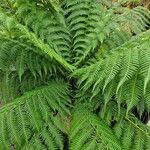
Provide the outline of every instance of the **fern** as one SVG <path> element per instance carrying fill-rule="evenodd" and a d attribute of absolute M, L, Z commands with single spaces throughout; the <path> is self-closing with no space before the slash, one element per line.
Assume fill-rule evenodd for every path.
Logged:
<path fill-rule="evenodd" d="M 148 29 L 149 23 L 149 18 L 150 20 L 149 15 L 150 14 L 149 10 L 146 9 L 140 6 L 138 6 L 132 9 L 126 10 L 123 14 L 123 18 L 125 19 L 124 24 L 125 22 L 124 26 L 126 26 L 126 28 L 132 32 L 134 32 L 136 34 L 140 33 L 146 30 L 147 27 Z"/>
<path fill-rule="evenodd" d="M 84 68 L 80 70 L 80 69 L 75 72 L 75 75 L 83 77 L 79 80 L 81 85 L 81 83 L 85 82 L 85 84 L 83 87 L 84 91 L 88 90 L 89 87 L 93 86 L 93 91 L 97 90 L 97 93 L 102 91 L 100 90 L 103 89 L 103 93 L 105 94 L 105 88 L 107 87 L 109 82 L 115 80 L 114 83 L 118 82 L 117 83 L 113 89 L 116 89 L 116 95 L 120 94 L 119 93 L 120 88 L 124 85 L 124 94 L 127 92 L 126 98 L 125 96 L 127 107 L 128 105 L 127 113 L 133 106 L 137 105 L 139 99 L 138 97 L 145 93 L 142 92 L 143 86 L 145 90 L 141 80 L 140 83 L 137 83 L 137 73 L 140 77 L 142 70 L 142 66 L 145 66 L 143 62 L 144 61 L 140 61 L 140 57 L 142 59 L 143 55 L 145 56 L 144 54 L 142 55 L 143 50 L 142 52 L 143 47 L 149 51 L 149 47 L 147 47 L 147 43 L 149 40 L 149 31 L 148 31 L 137 38 L 136 38 L 124 44 L 123 46 L 119 47 L 112 52 L 112 54 L 108 54 L 103 60 L 99 60 L 96 64 L 92 64 L 91 66 Z M 131 83 L 131 88 L 128 84 L 128 82 Z M 96 95 L 95 92 L 94 92 L 92 97 Z M 112 95 L 114 94 L 113 90 L 112 92 L 111 91 Z M 120 57 L 118 58 L 116 60 L 116 57 Z M 126 64 L 124 65 L 120 66 L 122 65 L 120 64 Z M 107 93 L 109 91 L 107 90 L 106 90 Z M 133 91 L 131 90 L 133 87 Z M 139 77 L 138 80 L 140 80 Z M 141 90 L 141 95 L 140 93 Z"/>
<path fill-rule="evenodd" d="M 67 107 L 67 102 L 69 106 L 69 101 L 66 95 L 66 90 L 67 86 L 63 82 L 57 83 L 59 82 L 51 82 L 46 86 L 44 87 L 34 91 L 29 92 L 25 94 L 21 97 L 16 99 L 12 102 L 8 104 L 1 108 L 1 131 L 0 138 L 1 144 L 1 149 L 10 149 L 10 146 L 15 143 L 18 148 L 25 143 L 26 143 L 30 142 L 30 138 L 35 135 L 39 133 L 42 129 L 42 124 L 45 124 L 45 128 L 52 128 L 48 130 L 50 130 L 50 134 L 52 134 L 52 137 L 58 136 L 53 142 L 59 143 L 60 150 L 61 149 L 63 149 L 63 144 L 60 143 L 61 136 L 56 134 L 58 134 L 57 130 L 59 130 L 59 129 L 55 124 L 56 122 L 53 115 L 58 110 L 58 114 L 63 117 L 66 113 L 69 114 L 69 111 Z M 53 121 L 49 122 L 49 119 Z M 57 95 L 54 95 L 54 91 L 55 93 Z M 32 135 L 31 131 L 33 131 Z"/>
<path fill-rule="evenodd" d="M 123 149 L 121 145 L 117 140 L 117 137 L 114 136 L 113 133 L 109 127 L 107 127 L 105 123 L 91 113 L 87 111 L 83 110 L 82 111 L 77 109 L 77 112 L 75 112 L 72 123 L 72 126 L 70 135 L 71 149 L 75 150 L 82 149 L 110 149 L 111 146 L 111 149 Z"/>
<path fill-rule="evenodd" d="M 127 0 L 124 1 L 100 0 L 18 0 L 1 0 L 0 3 L 0 149 L 33 150 L 61 150 L 65 149 L 78 150 L 149 150 L 150 144 L 150 129 L 146 124 L 149 119 L 150 107 L 150 34 L 149 28 L 150 22 L 150 13 L 145 4 L 137 3 Z"/>

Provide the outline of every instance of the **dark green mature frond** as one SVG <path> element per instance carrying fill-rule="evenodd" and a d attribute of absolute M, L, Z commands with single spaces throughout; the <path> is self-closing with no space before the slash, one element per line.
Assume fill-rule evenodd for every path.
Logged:
<path fill-rule="evenodd" d="M 136 106 L 139 101 L 140 97 L 141 96 L 145 93 L 147 85 L 149 84 L 149 78 L 148 73 L 149 65 L 150 65 L 145 57 L 147 57 L 150 51 L 148 46 L 150 39 L 150 32 L 148 31 L 141 35 L 136 38 L 113 50 L 113 52 L 109 54 L 103 59 L 101 59 L 96 63 L 84 68 L 78 70 L 74 73 L 78 76 L 80 76 L 79 85 L 82 84 L 83 86 L 83 92 L 87 91 L 90 87 L 93 87 L 92 93 L 93 97 L 102 91 L 104 95 L 109 92 L 109 86 L 114 86 L 112 89 L 114 90 L 109 93 L 110 98 L 115 94 L 116 96 L 120 95 L 122 99 L 118 98 L 118 102 L 120 103 L 123 99 L 126 103 L 128 108 L 127 107 L 127 112 L 135 106 Z M 115 85 L 108 84 L 111 82 L 115 84 Z M 120 91 L 122 90 L 124 91 L 121 95 Z M 104 101 L 107 104 L 108 99 Z M 146 50 L 147 54 L 144 54 Z M 115 90 L 116 92 L 113 91 Z"/>
<path fill-rule="evenodd" d="M 150 112 L 150 85 L 148 85 L 147 90 L 145 94 L 146 103 L 147 107 L 147 108 Z"/>
<path fill-rule="evenodd" d="M 70 34 L 67 28 L 67 26 L 65 22 L 65 17 L 64 19 L 63 13 L 59 13 L 53 14 L 51 12 L 47 12 L 47 11 L 37 6 L 32 4 L 28 1 L 20 1 L 18 2 L 17 11 L 17 15 L 21 18 L 22 18 L 23 23 L 25 23 L 29 28 L 29 29 L 33 30 L 36 35 L 38 36 L 51 47 L 61 55 L 67 59 L 68 60 L 69 60 L 69 56 L 70 44 L 71 40 L 70 38 Z"/>
<path fill-rule="evenodd" d="M 85 109 L 77 109 L 73 116 L 70 132 L 70 140 L 71 150 L 80 150 L 78 149 L 86 150 L 99 149 L 119 150 L 123 150 L 123 148 L 117 137 L 116 137 L 112 131 L 107 125 L 107 124 L 95 115 Z"/>
<path fill-rule="evenodd" d="M 149 148 L 149 143 L 148 139 L 150 138 L 150 128 L 142 123 L 131 113 L 129 113 L 128 117 L 125 117 L 126 110 L 122 107 L 121 107 L 120 111 L 120 115 L 118 115 L 117 106 L 117 104 L 113 102 L 109 102 L 107 106 L 107 110 L 104 114 L 103 108 L 105 107 L 102 105 L 101 105 L 99 110 L 97 118 L 99 118 L 99 122 L 102 119 L 108 124 L 106 125 L 112 129 L 112 131 L 122 145 L 122 149 L 127 149 L 132 150 L 130 149 L 141 150 L 148 150 Z M 90 120 L 94 117 L 90 117 L 87 123 L 87 125 L 89 124 Z M 82 110 L 80 113 L 81 116 L 82 112 Z M 103 148 L 106 149 L 108 148 Z M 83 107 L 82 109 L 84 109 Z"/>
<path fill-rule="evenodd" d="M 10 73 L 10 74 L 7 72 L 2 72 L 6 74 L 5 75 L 1 75 L 0 84 L 0 102 L 2 106 L 6 104 L 16 97 L 20 95 L 19 90 L 19 80 L 17 79 L 17 75 L 13 73 Z"/>
<path fill-rule="evenodd" d="M 93 53 L 98 46 L 99 48 L 100 43 L 104 43 L 103 42 L 113 29 L 115 29 L 117 25 L 117 21 L 116 23 L 113 13 L 111 11 L 107 11 L 99 2 L 99 4 L 95 1 L 91 2 L 90 0 L 79 1 L 77 0 L 73 2 L 67 1 L 64 7 L 66 8 L 65 11 L 72 36 L 73 40 L 73 48 L 72 52 L 75 56 L 74 61 L 78 66 L 81 63 Z"/>
<path fill-rule="evenodd" d="M 21 31 L 25 37 L 26 38 L 30 40 L 30 42 L 39 48 L 43 54 L 47 54 L 49 56 L 53 59 L 53 58 L 57 61 L 68 70 L 71 71 L 76 68 L 70 64 L 61 56 L 54 50 L 49 47 L 48 44 L 46 44 L 33 33 L 28 30 L 25 26 L 19 25 L 18 27 Z"/>
<path fill-rule="evenodd" d="M 8 72 L 17 71 L 20 79 L 20 82 L 23 75 L 24 75 L 26 71 L 30 71 L 32 75 L 33 75 L 36 79 L 38 75 L 41 77 L 48 74 L 51 75 L 57 74 L 57 72 L 61 72 L 63 73 L 62 69 L 57 62 L 53 61 L 47 56 L 43 55 L 38 48 L 32 46 L 18 39 L 16 40 L 6 38 L 2 39 L 4 38 L 1 39 L 0 51 L 1 55 L 0 56 L 0 66 L 1 70 Z M 39 61 L 40 59 L 40 63 Z"/>
<path fill-rule="evenodd" d="M 21 97 L 14 100 L 13 102 L 9 103 L 1 108 L 0 109 L 0 116 L 1 120 L 0 127 L 1 125 L 0 132 L 0 145 L 1 149 L 10 149 L 10 147 L 14 145 L 16 148 L 20 148 L 24 145 L 35 141 L 32 141 L 32 137 L 36 136 L 36 134 L 39 134 L 42 130 L 44 125 L 46 129 L 50 130 L 50 135 L 51 135 L 52 141 L 56 147 L 63 149 L 63 145 L 60 139 L 62 139 L 60 135 L 59 134 L 60 127 L 62 127 L 62 131 L 64 131 L 62 124 L 59 127 L 59 121 L 56 121 L 60 118 L 55 119 L 55 112 L 56 114 L 56 118 L 59 116 L 61 117 L 59 118 L 65 117 L 66 114 L 69 114 L 69 109 L 68 111 L 67 105 L 69 105 L 69 99 L 67 95 L 68 91 L 67 86 L 64 82 L 58 81 L 60 82 L 50 82 L 47 86 L 39 88 L 39 89 L 29 92 L 25 94 Z M 53 137 L 55 137 L 55 139 L 52 138 Z M 38 140 L 42 140 L 41 138 Z"/>
<path fill-rule="evenodd" d="M 56 122 L 54 122 L 54 124 L 49 122 L 44 128 L 43 126 L 43 130 L 39 133 L 37 135 L 33 136 L 31 142 L 30 142 L 23 147 L 22 149 L 25 150 L 34 149 L 39 150 L 43 149 L 42 150 L 50 149 L 55 150 L 59 147 L 59 149 L 63 150 L 63 136 L 59 130 L 56 126 L 57 126 Z"/>
<path fill-rule="evenodd" d="M 102 50 L 109 51 L 109 50 L 121 45 L 125 42 L 129 40 L 130 39 L 132 34 L 137 34 L 141 33 L 149 28 L 150 20 L 150 12 L 147 8 L 140 6 L 136 7 L 132 9 L 130 9 L 126 7 L 122 7 L 117 3 L 113 3 L 111 4 L 114 9 L 114 15 L 116 15 L 116 18 L 118 22 L 119 23 L 115 25 L 118 27 L 116 27 L 117 29 L 112 32 L 104 42 L 100 48 L 100 50 Z"/>

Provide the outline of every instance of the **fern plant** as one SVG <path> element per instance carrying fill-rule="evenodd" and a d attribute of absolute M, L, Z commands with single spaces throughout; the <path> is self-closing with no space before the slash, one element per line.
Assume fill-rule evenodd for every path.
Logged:
<path fill-rule="evenodd" d="M 8 150 L 12 149 L 21 150 L 61 150 L 65 149 L 76 150 L 150 150 L 150 129 L 146 124 L 149 118 L 150 107 L 150 12 L 147 8 L 140 6 L 132 8 L 124 7 L 124 2 L 127 3 L 130 1 L 92 0 L 1 0 L 0 3 L 0 149 Z"/>

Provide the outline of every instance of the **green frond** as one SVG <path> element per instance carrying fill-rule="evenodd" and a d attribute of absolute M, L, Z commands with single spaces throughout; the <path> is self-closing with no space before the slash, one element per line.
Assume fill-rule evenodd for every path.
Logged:
<path fill-rule="evenodd" d="M 19 91 L 18 93 L 19 85 L 19 81 L 16 76 L 16 74 L 11 73 L 7 72 L 3 72 L 6 74 L 2 76 L 1 75 L 0 84 L 0 98 L 1 104 L 2 106 L 6 104 L 18 96 L 19 96 Z"/>
<path fill-rule="evenodd" d="M 143 74 L 148 71 L 149 67 L 149 62 L 144 59 L 147 55 L 144 50 L 149 51 L 149 48 L 147 44 L 149 43 L 149 31 L 148 31 L 144 33 L 143 33 L 139 36 L 138 36 L 127 42 L 121 46 L 115 49 L 114 49 L 112 53 L 106 55 L 104 59 L 101 59 L 97 62 L 96 63 L 81 69 L 77 70 L 74 74 L 75 76 L 79 77 L 79 81 L 78 81 L 80 88 L 82 85 L 83 92 L 85 92 L 90 89 L 89 88 L 93 87 L 92 94 L 92 98 L 98 94 L 99 92 L 103 91 L 104 96 L 108 94 L 109 92 L 109 98 L 105 99 L 105 105 L 110 100 L 112 96 L 117 95 L 117 99 L 119 106 L 123 100 L 124 100 L 128 107 L 127 112 L 137 105 L 140 99 L 140 95 L 142 97 L 144 85 L 142 84 L 144 79 L 140 76 L 142 75 L 140 74 L 145 75 L 144 78 L 147 78 L 147 74 Z M 111 81 L 117 84 L 113 87 L 113 91 L 108 91 L 107 86 Z M 116 90 L 116 95 L 114 92 L 114 90 Z M 123 85 L 123 89 L 121 91 L 121 89 Z M 145 80 L 144 83 L 145 85 Z"/>
<path fill-rule="evenodd" d="M 150 32 L 149 28 L 150 22 L 150 18 L 149 3 L 145 1 L 133 0 L 47 0 L 0 0 L 0 150 L 59 150 L 69 149 L 72 150 L 150 150 L 150 128 L 145 124 L 148 122 L 150 113 Z"/>
<path fill-rule="evenodd" d="M 123 16 L 125 20 L 124 22 L 126 23 L 123 25 L 127 27 L 125 28 L 129 28 L 131 32 L 135 32 L 133 33 L 138 34 L 144 31 L 145 31 L 148 26 L 150 22 L 149 20 L 150 18 L 150 11 L 146 8 L 139 6 L 136 7 L 128 10 L 123 13 Z"/>
<path fill-rule="evenodd" d="M 128 84 L 127 82 L 123 89 L 124 91 L 124 97 L 126 98 L 127 108 L 127 115 L 129 111 L 129 110 L 133 108 L 133 107 L 137 105 L 140 100 L 140 96 L 142 95 L 142 86 L 143 86 L 142 82 L 138 76 L 135 76 L 134 79 L 128 81 L 130 82 Z"/>
<path fill-rule="evenodd" d="M 114 21 L 113 20 L 113 14 L 111 14 L 111 12 L 105 10 L 103 6 L 99 3 L 98 5 L 96 1 L 92 2 L 88 0 L 84 0 L 86 1 L 75 1 L 75 2 L 70 4 L 70 2 L 69 0 L 67 4 L 66 2 L 66 8 L 65 10 L 67 17 L 68 15 L 67 19 L 73 39 L 73 53 L 75 53 L 74 63 L 75 62 L 76 66 L 85 61 L 85 59 L 89 57 L 95 50 L 106 38 L 112 30 L 112 23 L 114 28 L 116 26 Z M 68 3 L 71 5 L 68 6 Z M 99 10 L 101 10 L 102 14 Z M 111 26 L 109 23 L 111 22 Z"/>
<path fill-rule="evenodd" d="M 63 117 L 67 114 L 69 114 L 69 109 L 68 111 L 67 105 L 71 105 L 69 103 L 69 99 L 67 95 L 67 86 L 64 82 L 58 81 L 60 82 L 51 82 L 46 86 L 27 93 L 25 94 L 21 97 L 16 99 L 12 102 L 7 104 L 1 108 L 0 109 L 1 125 L 0 123 L 1 128 L 0 137 L 1 147 L 6 149 L 10 149 L 10 145 L 16 144 L 15 145 L 17 148 L 21 147 L 26 144 L 30 143 L 30 138 L 32 143 L 33 142 L 31 138 L 33 135 L 31 134 L 31 130 L 36 134 L 40 133 L 42 131 L 43 125 L 44 124 L 47 126 L 46 129 L 49 129 L 51 136 L 53 142 L 57 142 L 55 144 L 56 147 L 60 147 L 60 149 L 63 149 L 63 144 L 61 141 L 61 136 L 59 132 L 61 133 L 60 129 L 56 123 L 60 123 L 58 121 L 54 120 L 54 116 L 53 116 L 56 111 L 58 111 L 58 114 L 56 114 L 56 117 Z M 62 126 L 62 131 L 64 131 L 63 127 Z M 5 127 L 2 125 L 5 124 Z M 2 118 L 5 117 L 5 119 Z M 40 143 L 40 138 L 39 141 Z M 8 143 L 10 144 L 5 144 Z"/>
<path fill-rule="evenodd" d="M 63 150 L 63 137 L 59 130 L 56 128 L 55 124 L 48 123 L 46 126 L 44 126 L 43 130 L 39 133 L 36 135 L 32 137 L 31 142 L 30 142 L 23 147 L 23 150 L 34 149 L 39 150 L 37 149 L 41 150 L 40 149 L 46 150 L 47 148 L 50 149 L 54 150 L 58 148 L 61 150 Z"/>
<path fill-rule="evenodd" d="M 43 74 L 47 75 L 48 73 L 52 74 L 56 74 L 56 67 L 58 72 L 62 70 L 60 66 L 55 62 L 52 62 L 54 61 L 47 59 L 49 58 L 45 56 L 40 53 L 38 48 L 31 48 L 33 47 L 29 45 L 27 46 L 24 41 L 15 40 L 7 39 L 3 39 L 0 48 L 0 54 L 1 52 L 0 59 L 0 68 L 4 71 L 10 72 L 14 71 L 18 72 L 18 75 L 21 81 L 24 74 L 29 70 L 36 79 L 39 74 L 40 77 L 44 75 Z M 11 46 L 11 51 L 10 49 Z M 40 64 L 39 62 L 40 59 Z"/>
<path fill-rule="evenodd" d="M 14 25 L 13 26 L 15 29 L 16 32 L 21 32 L 21 34 L 19 36 L 26 40 L 28 40 L 28 42 L 32 44 L 38 48 L 39 48 L 39 52 L 44 54 L 48 56 L 52 59 L 54 58 L 57 61 L 68 70 L 71 71 L 76 68 L 70 64 L 60 55 L 52 48 L 50 48 L 50 46 L 48 44 L 44 43 L 44 41 L 39 38 L 38 38 L 36 34 L 30 31 L 29 30 L 27 27 L 21 24 L 14 21 L 14 19 L 7 16 L 2 13 L 1 12 L 2 18 L 2 23 L 4 22 L 5 24 L 5 17 L 7 17 L 9 21 L 13 20 Z M 9 29 L 11 30 L 9 31 L 14 33 L 7 33 L 8 28 L 6 25 L 6 29 L 3 29 L 2 34 L 6 35 L 10 37 L 12 36 L 16 36 L 14 32 L 13 30 L 15 30 L 13 29 Z M 15 35 L 10 35 L 10 34 L 14 34 Z"/>
<path fill-rule="evenodd" d="M 150 130 L 148 126 L 146 125 L 145 125 L 134 116 L 133 113 L 129 113 L 128 117 L 125 116 L 126 112 L 126 109 L 122 107 L 120 109 L 120 116 L 117 115 L 117 104 L 114 102 L 109 102 L 106 109 L 108 109 L 107 110 L 103 116 L 103 110 L 99 110 L 98 115 L 99 113 L 100 118 L 106 121 L 107 123 L 115 133 L 116 136 L 119 140 L 120 138 L 121 145 L 122 145 L 124 149 L 133 149 L 137 150 L 141 149 L 143 150 L 150 145 L 146 141 L 150 136 Z M 104 106 L 100 107 L 103 108 L 103 107 Z"/>
<path fill-rule="evenodd" d="M 150 84 L 147 89 L 148 89 L 145 94 L 146 104 L 149 111 L 150 111 Z"/>
<path fill-rule="evenodd" d="M 36 35 L 33 33 L 29 32 L 27 28 L 25 26 L 19 25 L 18 27 L 25 36 L 27 38 L 36 46 L 39 48 L 40 48 L 41 52 L 48 55 L 49 56 L 53 59 L 53 58 L 57 61 L 68 70 L 71 71 L 76 68 L 70 64 L 62 57 L 52 49 L 40 39 L 38 39 Z"/>
<path fill-rule="evenodd" d="M 133 49 L 132 50 L 134 50 L 134 55 L 133 52 L 131 50 L 131 49 L 126 49 L 124 49 L 123 57 L 122 62 L 122 64 L 126 64 L 127 65 L 123 65 L 119 68 L 121 69 L 120 74 L 120 80 L 117 87 L 117 93 L 119 89 L 123 84 L 124 82 L 132 78 L 132 77 L 137 70 L 138 64 L 138 51 L 137 49 Z"/>
<path fill-rule="evenodd" d="M 93 114 L 85 109 L 79 110 L 78 108 L 74 114 L 71 125 L 70 134 L 70 142 L 71 148 L 72 150 L 87 149 L 101 149 L 103 146 L 105 150 L 106 149 L 117 149 L 115 150 L 119 149 L 119 150 L 123 149 L 123 148 L 117 137 L 115 136 L 111 130 L 101 119 L 97 117 Z M 84 145 L 86 146 L 83 146 Z"/>
<path fill-rule="evenodd" d="M 146 47 L 143 47 L 143 50 L 141 52 L 141 60 L 140 60 L 142 64 L 141 67 L 141 74 L 143 75 L 144 79 L 144 94 L 146 92 L 146 88 L 150 80 L 150 73 L 149 58 L 149 51 L 144 48 Z M 147 43 L 147 46 L 149 46 L 149 43 Z"/>
<path fill-rule="evenodd" d="M 147 137 L 148 139 L 150 136 L 150 131 L 148 126 L 146 125 L 144 125 L 140 122 L 132 115 L 131 114 L 130 119 L 128 118 L 124 119 L 126 120 L 121 120 L 121 121 L 115 124 L 114 129 L 116 136 L 119 133 L 118 137 L 120 137 L 123 145 L 124 147 L 124 149 L 128 149 L 143 150 L 147 149 L 149 145 L 147 141 Z"/>

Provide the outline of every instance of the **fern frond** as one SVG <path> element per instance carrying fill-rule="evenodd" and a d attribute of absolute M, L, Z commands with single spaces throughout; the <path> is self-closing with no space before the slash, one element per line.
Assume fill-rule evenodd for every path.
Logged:
<path fill-rule="evenodd" d="M 37 38 L 37 36 L 33 33 L 29 32 L 27 28 L 25 26 L 19 25 L 18 27 L 27 38 L 36 46 L 41 49 L 41 53 L 42 51 L 45 55 L 46 54 L 52 58 L 54 58 L 56 60 L 67 69 L 71 71 L 75 69 L 75 67 L 70 64 L 62 57 L 52 49 L 50 48 L 49 47 L 47 44 L 43 43 L 43 41 Z"/>
<path fill-rule="evenodd" d="M 150 33 L 149 29 L 150 21 L 150 12 L 144 5 L 138 6 L 130 7 L 136 0 L 123 0 L 119 0 L 22 0 L 1 0 L 0 3 L 0 150 L 8 150 L 12 149 L 19 150 L 61 150 L 65 149 L 78 150 L 149 150 L 150 146 L 150 129 L 146 124 L 149 118 L 150 106 Z"/>
<path fill-rule="evenodd" d="M 149 51 L 147 50 L 143 47 L 143 49 L 141 53 L 141 64 L 142 62 L 141 69 L 141 73 L 144 77 L 144 94 L 146 92 L 146 88 L 150 80 L 150 73 L 149 58 Z M 149 47 L 149 43 L 147 43 L 148 48 Z"/>
<path fill-rule="evenodd" d="M 141 149 L 143 150 L 148 148 L 147 146 L 149 145 L 146 140 L 150 137 L 150 131 L 148 126 L 146 125 L 144 125 L 139 121 L 131 114 L 130 113 L 130 117 L 120 121 L 121 122 L 116 123 L 115 127 L 114 125 L 114 130 L 117 136 L 119 130 L 119 136 L 122 140 L 123 145 L 125 149 L 135 149 L 139 150 Z M 141 135 L 142 133 L 143 137 L 141 139 Z"/>
<path fill-rule="evenodd" d="M 3 72 L 6 74 L 4 75 L 2 75 L 0 81 L 0 98 L 1 104 L 2 106 L 6 104 L 12 100 L 13 99 L 20 95 L 19 92 L 19 81 L 16 76 L 16 74 L 7 72 Z"/>
<path fill-rule="evenodd" d="M 146 57 L 145 52 L 142 51 L 143 48 L 149 51 L 149 47 L 148 47 L 147 43 L 149 43 L 149 31 L 148 31 L 133 39 L 132 40 L 127 42 L 121 46 L 113 50 L 113 52 L 107 55 L 105 58 L 100 60 L 96 63 L 84 68 L 78 70 L 73 74 L 77 74 L 77 77 L 80 77 L 79 84 L 80 82 L 79 86 L 82 82 L 83 90 L 85 93 L 89 88 L 93 87 L 92 94 L 92 98 L 98 94 L 103 88 L 103 93 L 105 96 L 105 88 L 107 87 L 108 83 L 114 80 L 114 84 L 115 82 L 117 83 L 110 95 L 114 95 L 114 90 L 116 90 L 116 95 L 121 94 L 120 91 L 121 86 L 126 86 L 123 88 L 124 93 L 121 93 L 123 94 L 127 93 L 126 97 L 120 95 L 121 99 L 119 98 L 117 102 L 121 101 L 122 97 L 124 101 L 125 100 L 128 107 L 128 111 L 138 104 L 139 99 L 142 94 L 143 94 L 141 89 L 143 88 L 143 78 L 140 77 L 142 72 L 142 73 L 148 71 L 149 66 L 148 62 L 150 61 L 146 61 L 146 66 L 143 60 L 144 57 Z M 131 86 L 130 86 L 126 84 L 131 83 Z M 136 79 L 137 74 L 138 74 L 138 78 Z M 148 69 L 144 71 L 143 71 L 141 71 L 145 69 Z M 104 103 L 107 104 L 107 101 Z M 143 69 L 141 69 L 142 67 L 143 65 Z M 128 88 L 130 89 L 126 89 L 126 87 Z M 107 94 L 108 90 L 106 90 Z"/>
<path fill-rule="evenodd" d="M 82 2 L 77 0 L 73 3 L 70 4 L 70 0 L 67 4 L 66 2 L 66 8 L 65 10 L 67 17 L 68 15 L 67 19 L 73 39 L 73 52 L 71 52 L 75 55 L 75 59 L 74 61 L 76 65 L 78 65 L 83 62 L 93 53 L 94 53 L 99 45 L 104 41 L 111 31 L 112 27 L 116 28 L 116 23 L 114 18 L 113 17 L 114 15 L 110 12 L 105 10 L 105 9 L 99 2 L 99 4 L 95 1 L 92 2 L 87 0 L 83 1 Z M 101 10 L 102 14 L 99 10 Z M 111 21 L 111 26 L 110 24 Z"/>
<path fill-rule="evenodd" d="M 120 75 L 120 82 L 118 84 L 117 89 L 117 93 L 120 87 L 121 87 L 123 83 L 131 78 L 132 78 L 132 77 L 137 70 L 138 64 L 138 50 L 136 49 L 134 49 L 134 56 L 131 50 L 126 50 L 128 49 L 124 50 L 125 52 L 123 55 L 124 57 L 122 61 L 123 64 L 125 64 L 127 65 L 123 65 L 121 68 Z"/>
<path fill-rule="evenodd" d="M 130 32 L 135 32 L 133 33 L 138 34 L 144 31 L 145 31 L 148 26 L 150 22 L 150 11 L 147 9 L 143 7 L 139 6 L 136 7 L 128 10 L 123 13 L 123 16 L 125 20 L 125 22 L 124 27 L 125 25 L 127 29 L 128 28 L 132 31 Z"/>
<path fill-rule="evenodd" d="M 54 150 L 58 148 L 61 150 L 63 150 L 63 138 L 62 134 L 55 125 L 57 124 L 50 123 L 49 121 L 49 123 L 45 125 L 43 130 L 39 133 L 32 137 L 31 142 L 30 142 L 23 147 L 23 150 L 34 149 L 44 149 L 42 150 L 50 149 Z"/>
<path fill-rule="evenodd" d="M 105 149 L 119 149 L 119 150 L 123 149 L 123 148 L 118 140 L 116 136 L 113 135 L 113 133 L 109 127 L 101 120 L 93 114 L 85 109 L 82 109 L 82 111 L 78 109 L 77 109 L 73 117 L 72 124 L 71 122 L 70 140 L 71 148 L 72 150 L 85 149 L 101 149 L 102 147 Z M 85 144 L 85 146 L 83 147 L 81 146 Z"/>
<path fill-rule="evenodd" d="M 106 121 L 108 125 L 112 128 L 115 133 L 115 134 L 120 141 L 124 149 L 133 149 L 138 150 L 142 149 L 142 150 L 146 149 L 147 146 L 147 149 L 149 145 L 146 141 L 150 136 L 150 130 L 148 126 L 146 125 L 145 125 L 134 116 L 133 113 L 129 113 L 128 117 L 125 116 L 127 110 L 122 107 L 120 109 L 120 116 L 117 116 L 117 104 L 114 102 L 109 102 L 109 104 L 107 106 L 107 113 L 106 111 L 104 116 L 103 114 L 103 110 L 100 109 L 98 113 L 101 118 Z M 100 107 L 103 108 L 103 107 L 104 106 Z"/>
<path fill-rule="evenodd" d="M 45 43 L 39 38 L 38 38 L 36 34 L 30 31 L 29 30 L 26 26 L 22 25 L 21 24 L 14 21 L 13 18 L 11 18 L 7 16 L 2 13 L 1 12 L 2 18 L 2 22 L 5 22 L 5 17 L 9 18 L 7 19 L 9 20 L 13 20 L 15 23 L 15 25 L 11 26 L 15 28 L 15 30 L 19 30 L 15 32 L 21 32 L 21 35 L 18 36 L 23 36 L 27 41 L 28 39 L 28 42 L 39 48 L 41 53 L 45 54 L 51 58 L 51 59 L 53 58 L 57 61 L 63 66 L 67 69 L 72 70 L 76 68 L 70 64 L 60 55 L 53 49 L 49 47 L 49 45 Z M 7 29 L 8 28 L 4 29 L 3 30 L 4 33 L 1 34 L 6 34 L 8 36 L 10 33 L 8 35 L 7 31 L 6 33 Z M 9 32 L 13 32 L 14 29 L 10 29 L 13 30 Z M 16 35 L 12 35 L 10 36 L 14 36 Z"/>
<path fill-rule="evenodd" d="M 60 81 L 59 83 L 57 82 L 51 82 L 46 86 L 41 88 L 34 91 L 29 92 L 23 95 L 23 96 L 4 106 L 0 109 L 1 124 L 0 123 L 1 129 L 0 136 L 1 148 L 10 149 L 11 145 L 15 144 L 18 148 L 22 146 L 26 143 L 26 144 L 30 143 L 30 139 L 33 135 L 31 133 L 31 129 L 35 134 L 39 133 L 42 129 L 43 124 L 47 124 L 48 122 L 49 126 L 50 134 L 56 138 L 54 141 L 58 141 L 54 144 L 62 149 L 63 145 L 64 144 L 60 143 L 60 138 L 58 134 L 58 140 L 57 137 L 58 132 L 59 134 L 59 129 L 55 130 L 58 125 L 55 128 L 52 124 L 52 123 L 56 123 L 53 119 L 55 111 L 58 111 L 58 115 L 63 117 L 65 115 L 69 113 L 69 111 L 67 107 L 68 104 L 69 106 L 69 99 L 67 96 L 67 85 L 64 83 Z M 4 130 L 3 124 L 5 124 L 5 128 Z M 5 143 L 9 143 L 8 145 Z M 5 117 L 5 119 L 2 118 Z"/>
<path fill-rule="evenodd" d="M 20 39 L 15 40 L 9 39 L 4 39 L 2 38 L 0 49 L 0 68 L 4 71 L 12 72 L 13 71 L 17 71 L 21 82 L 22 77 L 25 73 L 25 72 L 29 70 L 36 79 L 38 75 L 43 76 L 43 74 L 47 75 L 48 73 L 52 74 L 56 74 L 56 70 L 59 71 L 61 71 L 62 70 L 60 66 L 55 62 L 51 60 L 50 60 L 44 55 L 43 55 L 40 53 L 38 48 L 32 48 L 32 46 L 30 45 L 26 45 L 28 44 L 24 42 L 19 40 Z M 10 49 L 11 46 L 11 51 Z M 40 59 L 40 63 L 39 61 Z"/>

